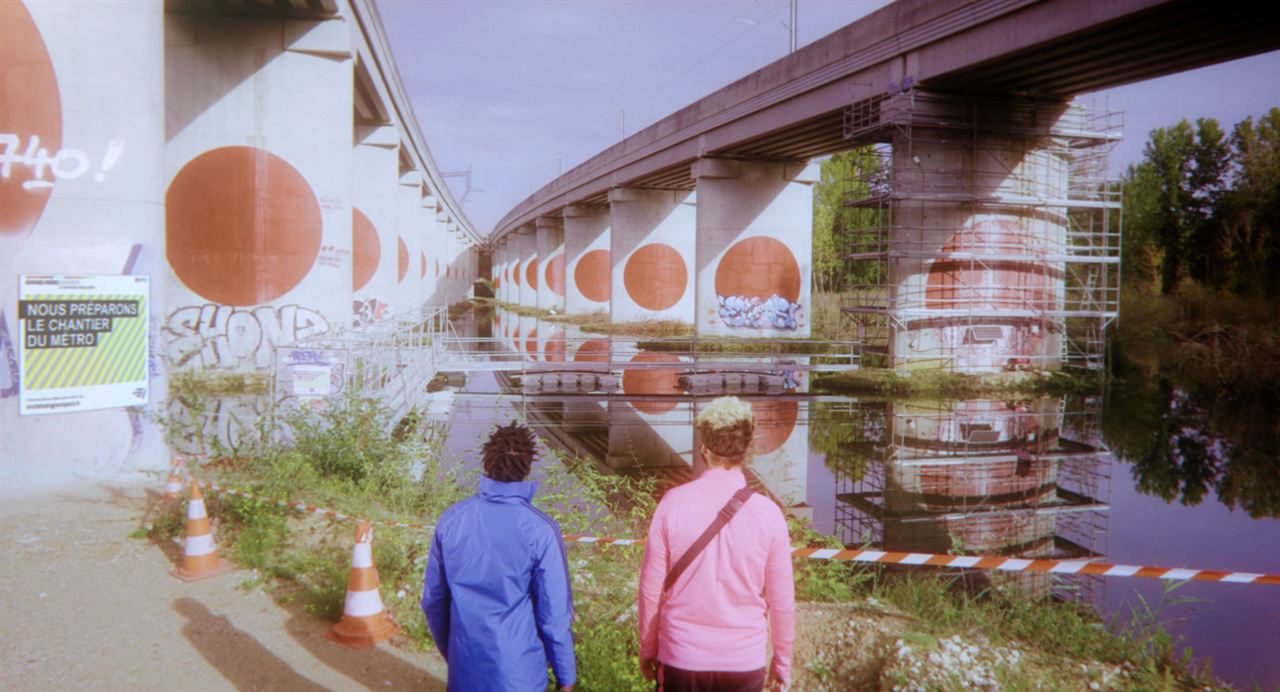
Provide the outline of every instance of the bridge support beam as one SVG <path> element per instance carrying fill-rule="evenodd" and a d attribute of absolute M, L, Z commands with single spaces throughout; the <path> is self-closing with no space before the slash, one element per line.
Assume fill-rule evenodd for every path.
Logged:
<path fill-rule="evenodd" d="M 357 143 L 354 150 L 352 256 L 353 326 L 361 326 L 390 316 L 392 303 L 396 293 L 395 231 L 396 227 L 396 194 L 398 179 L 398 131 L 391 125 L 356 126 Z"/>
<path fill-rule="evenodd" d="M 423 178 L 420 170 L 410 169 L 402 172 L 400 176 L 400 185 L 397 191 L 397 244 L 396 248 L 398 285 L 397 292 L 398 299 L 394 307 L 394 313 L 402 314 L 420 307 L 426 298 L 419 275 L 420 253 L 425 252 L 425 243 L 422 234 L 424 215 L 421 205 Z"/>
<path fill-rule="evenodd" d="M 611 284 L 610 240 L 611 232 L 609 207 L 603 206 L 566 206 L 564 210 L 564 221 L 566 314 L 578 315 L 609 311 Z"/>
<path fill-rule="evenodd" d="M 615 188 L 609 192 L 611 232 L 611 322 L 621 322 L 643 320 L 673 320 L 692 325 L 695 317 L 694 274 L 692 262 L 696 251 L 695 195 L 692 191 L 627 188 Z"/>
<path fill-rule="evenodd" d="M 537 291 L 535 285 L 538 259 L 534 226 L 530 224 L 519 229 L 514 240 L 516 263 L 513 268 L 513 284 L 518 292 L 518 298 L 515 302 L 524 307 L 537 307 Z"/>
<path fill-rule="evenodd" d="M 694 163 L 692 172 L 697 184 L 696 332 L 700 335 L 759 337 L 809 337 L 812 217 L 812 186 L 818 176 L 817 166 L 796 163 L 703 158 Z"/>
<path fill-rule="evenodd" d="M 536 250 L 540 261 L 536 272 L 537 286 L 537 308 L 553 312 L 563 314 L 565 309 L 564 260 L 564 232 L 562 219 L 555 217 L 539 217 L 536 221 Z"/>

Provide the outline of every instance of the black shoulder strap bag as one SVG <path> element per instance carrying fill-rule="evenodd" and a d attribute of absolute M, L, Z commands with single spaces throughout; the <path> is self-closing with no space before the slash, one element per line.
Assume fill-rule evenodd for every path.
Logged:
<path fill-rule="evenodd" d="M 738 511 L 754 492 L 750 486 L 745 486 L 734 494 L 726 504 L 720 509 L 712 522 L 667 573 L 663 589 L 664 596 L 669 591 L 679 576 L 687 569 L 689 565 L 711 540 L 729 521 Z"/>

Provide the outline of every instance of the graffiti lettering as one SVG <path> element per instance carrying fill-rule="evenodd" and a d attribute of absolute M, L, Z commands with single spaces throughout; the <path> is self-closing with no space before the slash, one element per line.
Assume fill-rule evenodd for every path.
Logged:
<path fill-rule="evenodd" d="M 64 148 L 51 155 L 46 148 L 40 147 L 40 136 L 32 134 L 27 140 L 25 150 L 22 145 L 22 138 L 16 133 L 0 133 L 0 179 L 8 180 L 11 176 L 14 165 L 25 166 L 31 169 L 32 179 L 24 182 L 23 188 L 29 190 L 51 188 L 55 181 L 46 178 L 46 171 L 56 179 L 63 180 L 77 179 L 87 173 L 91 167 L 90 156 L 78 149 Z M 115 138 L 109 143 L 101 165 L 94 177 L 96 181 L 104 180 L 108 171 L 117 163 L 123 154 L 125 143 L 123 138 Z"/>
<path fill-rule="evenodd" d="M 375 298 L 369 298 L 367 299 L 353 301 L 353 318 L 354 326 L 358 327 L 367 325 L 379 320 L 383 319 L 385 311 L 390 305 Z"/>
<path fill-rule="evenodd" d="M 290 364 L 327 364 L 328 360 L 321 351 L 311 350 L 306 350 L 292 349 L 287 352 L 287 358 Z"/>
<path fill-rule="evenodd" d="M 320 252 L 317 258 L 317 263 L 326 266 L 339 268 L 350 263 L 351 250 L 329 245 L 322 245 Z"/>
<path fill-rule="evenodd" d="M 313 310 L 295 305 L 279 307 L 262 306 L 251 310 L 222 305 L 208 304 L 179 308 L 167 317 L 164 331 L 169 358 L 178 366 L 197 365 L 207 368 L 238 368 L 249 367 L 264 368 L 270 365 L 272 348 L 293 343 L 300 339 L 328 331 L 330 326 L 324 316 Z"/>

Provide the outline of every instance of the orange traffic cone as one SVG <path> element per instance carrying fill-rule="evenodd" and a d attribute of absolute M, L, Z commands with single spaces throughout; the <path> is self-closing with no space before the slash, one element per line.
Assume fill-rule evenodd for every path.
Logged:
<path fill-rule="evenodd" d="M 363 648 L 371 646 L 401 632 L 400 627 L 385 610 L 379 592 L 379 581 L 371 550 L 372 528 L 370 524 L 361 522 L 357 527 L 343 617 L 326 636 L 337 643 L 354 648 Z"/>
<path fill-rule="evenodd" d="M 233 565 L 219 558 L 211 531 L 210 523 L 199 485 L 194 479 L 190 483 L 190 496 L 188 508 L 187 529 L 182 566 L 171 571 L 172 575 L 189 582 L 219 575 L 231 570 Z"/>
<path fill-rule="evenodd" d="M 170 500 L 180 497 L 182 493 L 183 481 L 182 477 L 186 475 L 186 469 L 181 457 L 174 457 L 171 461 L 171 467 L 166 484 L 166 490 L 164 496 L 165 501 Z"/>

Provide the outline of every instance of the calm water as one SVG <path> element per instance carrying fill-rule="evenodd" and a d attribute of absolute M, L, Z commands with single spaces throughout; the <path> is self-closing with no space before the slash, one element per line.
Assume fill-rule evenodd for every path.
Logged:
<path fill-rule="evenodd" d="M 788 385 L 781 396 L 741 395 L 757 410 L 757 455 L 750 466 L 753 482 L 819 529 L 849 544 L 912 552 L 963 552 L 1041 558 L 1092 557 L 1121 564 L 1280 573 L 1280 475 L 1272 401 L 1247 401 L 1218 411 L 1173 384 L 1150 382 L 1089 397 L 911 402 L 816 396 L 808 392 L 809 376 L 800 365 L 775 371 Z M 614 382 L 555 382 L 555 393 L 521 395 L 519 373 L 474 373 L 456 397 L 445 453 L 473 468 L 479 445 L 495 423 L 523 415 L 553 446 L 594 457 L 601 467 L 623 473 L 655 473 L 674 483 L 691 478 L 698 467 L 692 419 L 711 395 L 683 395 L 677 390 L 690 387 L 688 358 L 663 356 L 671 368 L 641 367 L 616 371 L 618 395 L 577 393 Z M 1000 578 L 1000 585 L 1030 594 L 1092 602 L 1102 613 L 1124 615 L 1144 600 L 1219 676 L 1241 688 L 1280 689 L 1280 587 L 1187 582 L 1166 595 L 1157 580 L 1025 574 Z M 500 316 L 492 327 L 499 351 L 524 353 L 540 363 L 596 362 L 602 347 L 524 317 Z M 638 362 L 635 342 L 605 342 L 617 360 Z"/>

